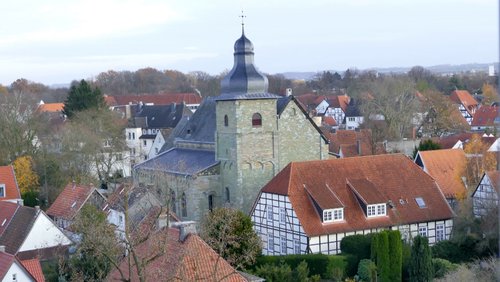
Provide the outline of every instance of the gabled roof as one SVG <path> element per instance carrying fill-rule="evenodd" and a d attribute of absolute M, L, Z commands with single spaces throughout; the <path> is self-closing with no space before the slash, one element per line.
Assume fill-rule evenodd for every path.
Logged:
<path fill-rule="evenodd" d="M 0 239 L 0 245 L 4 245 L 8 253 L 12 254 L 16 254 L 19 249 L 26 238 L 33 225 L 38 213 L 35 208 L 28 207 L 8 202 L 0 202 L 0 210 L 3 212 L 5 210 L 9 211 L 7 220 L 8 224 L 1 234 Z M 12 211 L 14 207 L 14 213 Z"/>
<path fill-rule="evenodd" d="M 43 280 L 35 280 L 35 279 L 31 274 L 24 266 L 14 255 L 4 252 L 0 252 L 0 281 L 11 281 L 12 277 L 5 277 L 5 276 L 14 263 L 18 265 L 22 270 L 24 270 L 26 275 L 32 279 L 34 279 L 31 281 L 45 281 Z"/>
<path fill-rule="evenodd" d="M 371 155 L 373 154 L 371 130 L 367 129 L 362 129 L 358 131 L 348 130 L 336 130 L 334 133 L 330 133 L 327 135 L 330 141 L 329 149 L 332 153 L 340 155 L 341 152 L 343 157 L 347 157 Z M 375 154 L 381 154 L 386 153 L 382 146 L 376 146 Z M 362 152 L 358 152 L 359 149 Z"/>
<path fill-rule="evenodd" d="M 13 167 L 9 165 L 10 166 L 0 166 L 0 184 L 5 184 L 5 197 L 0 197 L 0 201 L 3 200 L 8 200 L 21 199 L 21 197 L 14 171 Z"/>
<path fill-rule="evenodd" d="M 63 218 L 68 220 L 72 220 L 76 215 L 81 208 L 86 202 L 89 198 L 91 194 L 95 192 L 99 193 L 94 186 L 85 185 L 73 183 L 66 184 L 66 186 L 46 212 L 49 216 Z"/>
<path fill-rule="evenodd" d="M 461 149 L 439 149 L 441 150 L 419 151 L 416 158 L 417 162 L 419 157 L 423 164 L 424 171 L 434 178 L 438 184 L 446 198 L 456 198 L 465 195 L 466 189 L 461 177 L 465 168 L 466 162 L 466 157 L 464 151 Z"/>
<path fill-rule="evenodd" d="M 345 95 L 339 95 L 335 96 L 331 96 L 326 99 L 328 100 L 326 100 L 330 107 L 337 108 L 341 108 L 344 113 L 345 113 L 349 104 L 350 98 L 349 96 Z"/>
<path fill-rule="evenodd" d="M 64 107 L 64 103 L 45 103 L 39 105 L 38 110 L 40 112 L 62 112 Z"/>
<path fill-rule="evenodd" d="M 152 128 L 173 128 L 176 126 L 183 116 L 191 116 L 192 112 L 187 108 L 185 104 L 170 104 L 168 105 L 145 105 L 140 108 L 139 112 L 137 112 L 134 119 L 135 123 L 133 126 L 137 127 Z"/>
<path fill-rule="evenodd" d="M 105 96 L 105 100 L 109 106 L 132 105 L 138 104 L 142 102 L 143 104 L 166 105 L 174 103 L 181 104 L 181 103 L 190 104 L 200 104 L 201 100 L 201 96 L 195 93 L 168 93 L 163 92 L 156 94 L 129 95 L 123 95 Z"/>
<path fill-rule="evenodd" d="M 229 282 L 234 281 L 246 281 L 244 277 L 233 268 L 211 248 L 198 236 L 194 234 L 189 234 L 183 241 L 179 240 L 180 233 L 178 228 L 164 228 L 154 233 L 143 243 L 136 248 L 137 255 L 141 259 L 152 259 L 145 267 L 145 273 L 148 281 L 193 281 L 206 280 L 225 281 Z M 123 273 L 133 281 L 139 281 L 134 266 L 131 274 L 129 270 L 126 257 L 119 266 Z M 108 281 L 115 281 L 120 280 L 121 276 L 115 268 L 108 276 Z"/>
<path fill-rule="evenodd" d="M 190 175 L 195 175 L 200 172 L 216 165 L 220 162 L 216 160 L 214 151 L 177 148 L 173 148 L 171 149 L 156 156 L 156 157 L 143 162 L 135 166 L 134 169 L 145 170 L 159 170 L 175 174 Z"/>
<path fill-rule="evenodd" d="M 455 90 L 451 93 L 450 98 L 454 103 L 458 104 L 462 104 L 467 110 L 471 115 L 473 113 L 473 109 L 477 107 L 478 103 L 477 102 L 467 90 Z"/>
<path fill-rule="evenodd" d="M 483 175 L 480 181 L 476 187 L 473 193 L 472 192 L 472 196 L 473 198 L 481 185 L 482 185 L 485 178 L 488 178 L 491 184 L 498 195 L 500 195 L 500 171 L 486 171 Z"/>
<path fill-rule="evenodd" d="M 13 218 L 19 206 L 19 205 L 14 203 L 8 202 L 1 202 L 0 200 L 0 208 L 2 212 L 0 214 L 0 237 L 1 237 Z"/>
<path fill-rule="evenodd" d="M 440 144 L 442 149 L 451 149 L 458 141 L 465 142 L 470 139 L 472 138 L 473 133 L 460 133 L 458 134 L 457 134 L 446 136 L 441 137 L 435 141 Z"/>
<path fill-rule="evenodd" d="M 35 258 L 34 259 L 22 260 L 20 261 L 24 268 L 32 275 L 36 282 L 44 282 L 45 280 L 42 269 L 39 259 Z"/>
<path fill-rule="evenodd" d="M 471 124 L 471 126 L 493 126 L 495 118 L 499 115 L 500 112 L 500 108 L 495 106 L 485 106 L 483 105 L 475 111 Z"/>
<path fill-rule="evenodd" d="M 335 119 L 331 116 L 323 116 L 322 121 L 322 123 L 327 125 L 330 126 L 337 126 L 337 123 Z"/>
<path fill-rule="evenodd" d="M 452 218 L 453 213 L 435 181 L 403 154 L 392 154 L 317 161 L 297 162 L 292 162 L 267 184 L 260 191 L 274 194 L 287 195 L 298 218 L 307 236 L 314 236 L 393 226 L 405 224 L 447 219 Z M 320 193 L 328 193 L 328 189 L 332 190 L 344 206 L 344 221 L 332 223 L 322 223 L 321 217 L 310 198 L 307 192 L 311 190 L 316 190 Z M 367 203 L 375 202 L 388 203 L 387 216 L 380 216 L 367 218 L 361 205 L 351 187 L 356 187 L 366 198 Z M 422 197 L 426 204 L 426 208 L 419 208 L 416 202 L 416 197 Z M 379 192 L 374 196 L 370 195 L 374 186 Z"/>

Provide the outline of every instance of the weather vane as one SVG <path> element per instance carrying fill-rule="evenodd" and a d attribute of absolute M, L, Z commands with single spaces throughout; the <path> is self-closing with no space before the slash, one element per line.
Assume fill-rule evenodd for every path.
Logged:
<path fill-rule="evenodd" d="M 239 17 L 241 18 L 242 32 L 243 34 L 244 32 L 244 18 L 246 18 L 245 14 L 244 16 L 244 12 L 242 9 L 241 14 Z"/>

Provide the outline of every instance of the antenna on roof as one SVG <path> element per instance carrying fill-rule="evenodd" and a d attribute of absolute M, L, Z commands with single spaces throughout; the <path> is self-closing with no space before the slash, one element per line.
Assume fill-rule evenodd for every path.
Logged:
<path fill-rule="evenodd" d="M 239 17 L 241 18 L 242 32 L 243 36 L 244 34 L 244 18 L 246 18 L 245 14 L 244 16 L 244 12 L 242 9 L 241 14 Z"/>

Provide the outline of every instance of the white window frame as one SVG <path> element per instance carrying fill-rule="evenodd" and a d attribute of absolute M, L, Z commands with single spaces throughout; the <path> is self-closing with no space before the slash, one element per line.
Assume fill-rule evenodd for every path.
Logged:
<path fill-rule="evenodd" d="M 384 216 L 387 214 L 387 210 L 386 205 L 385 203 L 378 203 L 380 204 L 375 204 L 367 205 L 367 217 Z"/>
<path fill-rule="evenodd" d="M 444 224 L 436 224 L 436 242 L 442 241 L 445 240 L 445 228 Z"/>
<path fill-rule="evenodd" d="M 286 223 L 286 209 L 284 208 L 280 208 L 280 222 L 282 223 Z"/>
<path fill-rule="evenodd" d="M 287 253 L 287 240 L 286 236 L 281 235 L 280 239 L 281 255 L 286 255 Z"/>
<path fill-rule="evenodd" d="M 294 239 L 294 250 L 295 254 L 301 254 L 301 244 L 300 240 L 296 239 L 295 241 Z"/>
<path fill-rule="evenodd" d="M 343 208 L 336 208 L 334 209 L 329 209 L 323 210 L 323 222 L 333 222 L 340 221 L 344 220 L 344 215 Z"/>
<path fill-rule="evenodd" d="M 268 234 L 268 252 L 274 252 L 274 238 L 272 233 Z"/>
<path fill-rule="evenodd" d="M 274 220 L 273 210 L 273 206 L 269 205 L 267 207 L 267 220 Z"/>
<path fill-rule="evenodd" d="M 0 197 L 6 197 L 6 185 L 4 184 L 0 184 Z"/>
<path fill-rule="evenodd" d="M 421 226 L 418 228 L 418 232 L 420 236 L 427 237 L 428 233 L 427 226 Z"/>

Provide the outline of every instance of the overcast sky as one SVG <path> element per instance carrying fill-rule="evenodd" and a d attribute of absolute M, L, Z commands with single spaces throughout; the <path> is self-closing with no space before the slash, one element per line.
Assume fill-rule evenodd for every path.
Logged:
<path fill-rule="evenodd" d="M 359 68 L 472 63 L 488 63 L 498 61 L 498 0 L 313 0 L 305 1 L 283 0 L 87 0 L 1 0 L 0 5 L 1 16 L 0 33 L 0 83 L 6 86 L 19 77 L 46 84 L 68 83 L 75 79 L 91 78 L 106 70 L 136 70 L 140 68 L 175 69 L 184 72 L 201 70 L 215 75 L 233 66 L 233 43 L 241 34 L 240 15 L 243 8 L 245 15 L 245 33 L 255 46 L 255 62 L 261 71 L 271 74 L 292 71 L 344 70 L 350 67 Z"/>

